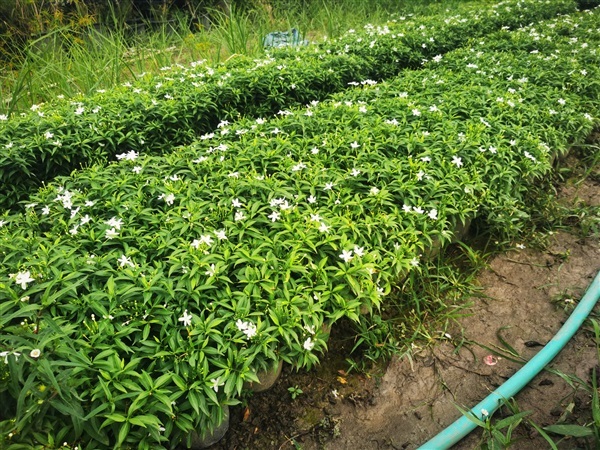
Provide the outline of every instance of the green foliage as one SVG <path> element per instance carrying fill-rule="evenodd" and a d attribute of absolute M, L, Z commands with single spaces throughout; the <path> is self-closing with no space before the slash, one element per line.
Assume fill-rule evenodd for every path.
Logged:
<path fill-rule="evenodd" d="M 504 31 L 428 62 L 423 69 L 383 83 L 367 80 L 327 101 L 287 108 L 280 92 L 295 93 L 298 103 L 308 103 L 311 97 L 300 97 L 305 76 L 322 92 L 332 79 L 317 72 L 320 62 L 353 61 L 359 66 L 359 56 L 311 54 L 284 62 L 233 60 L 230 67 L 181 69 L 176 76 L 148 80 L 97 96 L 106 102 L 94 113 L 95 103 L 61 104 L 19 120 L 6 121 L 5 128 L 17 133 L 16 123 L 38 128 L 28 142 L 62 141 L 53 154 L 69 163 L 80 150 L 93 156 L 102 142 L 111 144 L 118 161 L 97 164 L 52 181 L 28 198 L 23 211 L 5 211 L 0 219 L 0 346 L 10 377 L 0 372 L 1 432 L 8 449 L 64 441 L 88 448 L 169 448 L 187 440 L 191 431 L 211 429 L 222 420 L 223 406 L 239 403 L 245 381 L 256 381 L 256 372 L 280 359 L 300 368 L 314 366 L 327 346 L 325 328 L 344 318 L 359 323 L 361 311 L 377 313 L 392 289 L 421 269 L 428 254 L 452 240 L 460 224 L 480 215 L 509 234 L 519 231 L 527 185 L 549 174 L 553 157 L 586 137 L 597 124 L 599 61 L 594 45 L 600 41 L 597 12 L 566 16 L 517 31 Z M 267 113 L 243 91 L 233 93 L 233 99 L 245 96 L 254 116 L 236 120 L 236 108 L 228 109 L 228 90 L 244 76 L 253 81 L 249 67 L 270 75 L 270 85 L 261 85 L 269 108 L 282 105 L 275 119 L 259 118 Z M 158 155 L 141 150 L 193 139 L 203 119 L 210 130 L 189 144 Z M 68 127 L 81 123 L 81 129 L 96 129 L 105 141 L 86 140 Z M 10 147 L 8 155 L 26 165 L 29 147 Z M 200 111 L 209 111 L 222 104 L 221 121 L 210 122 Z M 182 88 L 189 79 L 199 84 L 197 91 Z M 573 52 L 573 40 L 589 44 Z M 219 98 L 206 92 L 219 87 Z M 407 307 L 419 310 L 418 298 Z M 67 152 L 68 138 L 76 141 Z"/>
<path fill-rule="evenodd" d="M 292 386 L 288 388 L 288 392 L 289 392 L 292 399 L 293 400 L 294 400 L 298 397 L 303 394 L 303 391 L 296 385 L 297 386 Z"/>
<path fill-rule="evenodd" d="M 43 183 L 82 167 L 111 160 L 121 152 L 163 153 L 172 151 L 175 146 L 190 143 L 196 136 L 208 132 L 221 120 L 247 116 L 259 117 L 273 114 L 284 108 L 326 98 L 329 94 L 346 88 L 348 84 L 393 76 L 405 68 L 415 68 L 436 55 L 457 47 L 469 36 L 481 36 L 505 26 L 510 27 L 572 11 L 575 5 L 570 1 L 512 0 L 502 8 L 491 8 L 450 16 L 434 16 L 401 21 L 381 27 L 368 26 L 360 32 L 350 32 L 336 40 L 305 49 L 279 50 L 259 61 L 237 57 L 215 69 L 196 63 L 187 68 L 177 67 L 166 68 L 164 76 L 146 78 L 109 91 L 41 105 L 33 105 L 30 112 L 0 122 L 0 207 L 11 208 Z M 112 66 L 114 60 L 108 59 L 106 72 L 119 73 L 119 68 Z M 235 40 L 246 39 L 234 30 Z M 114 43 L 118 48 L 121 44 L 118 39 Z M 24 80 L 20 89 L 26 89 Z"/>

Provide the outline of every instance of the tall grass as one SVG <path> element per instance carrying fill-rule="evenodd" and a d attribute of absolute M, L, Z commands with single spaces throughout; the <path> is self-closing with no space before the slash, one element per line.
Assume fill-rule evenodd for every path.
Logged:
<path fill-rule="evenodd" d="M 188 15 L 176 15 L 173 20 L 159 24 L 150 22 L 142 23 L 134 29 L 123 21 L 121 16 L 115 11 L 105 26 L 89 26 L 83 29 L 70 26 L 61 26 L 31 42 L 15 56 L 16 63 L 11 67 L 0 68 L 0 114 L 13 114 L 25 111 L 33 104 L 50 101 L 58 96 L 70 97 L 79 93 L 87 94 L 116 85 L 148 72 L 158 72 L 161 67 L 203 59 L 216 63 L 236 54 L 256 56 L 263 52 L 262 41 L 267 32 L 295 28 L 310 40 L 338 36 L 349 28 L 361 27 L 366 23 L 383 23 L 393 18 L 395 14 L 427 14 L 457 5 L 461 0 L 438 1 L 434 0 L 400 1 L 382 0 L 367 2 L 360 0 L 340 0 L 336 1 L 316 0 L 281 0 L 270 2 L 253 2 L 254 8 L 233 8 L 227 14 L 221 11 L 211 11 L 208 26 L 192 24 Z"/>

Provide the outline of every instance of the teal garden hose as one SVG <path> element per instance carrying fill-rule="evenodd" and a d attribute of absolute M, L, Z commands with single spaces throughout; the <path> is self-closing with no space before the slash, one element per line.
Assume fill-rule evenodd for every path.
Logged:
<path fill-rule="evenodd" d="M 501 405 L 503 400 L 513 397 L 535 377 L 560 351 L 567 343 L 581 326 L 597 302 L 600 296 L 600 271 L 589 286 L 584 296 L 569 318 L 548 344 L 517 372 L 509 379 L 477 405 L 471 409 L 471 413 L 481 420 L 485 420 L 486 413 L 490 415 Z M 418 450 L 437 450 L 448 449 L 470 433 L 477 425 L 466 417 L 462 416 L 433 438 L 421 446 Z"/>

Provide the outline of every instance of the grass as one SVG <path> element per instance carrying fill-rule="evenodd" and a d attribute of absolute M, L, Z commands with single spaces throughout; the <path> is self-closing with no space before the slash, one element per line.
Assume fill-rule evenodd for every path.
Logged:
<path fill-rule="evenodd" d="M 462 1 L 456 0 L 441 2 L 435 0 L 403 1 L 380 0 L 376 2 L 365 2 L 357 0 L 341 0 L 334 2 L 316 0 L 296 2 L 283 0 L 275 3 L 279 8 L 271 7 L 268 2 L 254 2 L 251 9 L 232 8 L 229 15 L 217 10 L 209 12 L 211 19 L 208 28 L 191 21 L 189 16 L 179 14 L 167 23 L 143 23 L 134 29 L 115 16 L 106 25 L 90 24 L 83 26 L 58 24 L 49 32 L 33 40 L 14 55 L 10 64 L 0 68 L 0 114 L 16 114 L 29 109 L 31 105 L 50 101 L 59 96 L 71 97 L 79 93 L 88 94 L 117 85 L 146 73 L 159 73 L 162 67 L 205 59 L 213 64 L 223 61 L 236 54 L 257 56 L 263 53 L 262 40 L 268 32 L 296 28 L 310 40 L 338 36 L 347 29 L 361 27 L 366 23 L 381 24 L 401 14 L 431 14 L 445 9 L 451 10 Z"/>

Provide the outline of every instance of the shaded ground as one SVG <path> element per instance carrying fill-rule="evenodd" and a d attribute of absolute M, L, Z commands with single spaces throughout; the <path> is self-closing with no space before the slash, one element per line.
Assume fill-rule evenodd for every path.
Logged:
<path fill-rule="evenodd" d="M 545 251 L 517 247 L 491 260 L 488 268 L 477 277 L 484 296 L 475 299 L 447 336 L 443 336 L 436 345 L 414 350 L 411 358 L 396 358 L 375 377 L 345 372 L 347 365 L 344 361 L 353 345 L 333 332 L 327 362 L 308 373 L 296 373 L 285 367 L 279 381 L 268 391 L 251 395 L 244 406 L 232 408 L 229 433 L 211 449 L 320 449 L 335 450 L 358 449 L 415 449 L 460 416 L 456 406 L 472 407 L 521 367 L 510 354 L 509 350 L 528 360 L 557 332 L 600 268 L 600 249 L 598 229 L 583 229 L 589 237 L 582 237 L 581 221 L 595 222 L 583 216 L 586 206 L 600 206 L 600 175 L 597 171 L 580 184 L 581 173 L 558 189 L 558 200 L 574 211 L 572 217 L 567 217 L 579 234 L 562 231 L 549 235 Z M 575 389 L 553 372 L 543 371 L 516 398 L 520 411 L 532 410 L 531 420 L 542 426 L 556 423 L 560 419 L 572 424 L 589 422 L 591 396 L 584 388 Z M 549 367 L 573 375 L 590 384 L 592 369 L 598 365 L 598 354 L 593 334 L 587 326 L 580 330 Z M 521 425 L 516 435 L 521 440 L 512 448 L 525 449 L 549 448 L 548 444 L 531 426 Z M 482 430 L 476 430 L 457 445 L 456 449 L 471 449 L 481 446 Z M 486 364 L 484 358 L 495 351 L 505 355 L 496 357 L 494 366 Z M 572 440 L 563 440 L 558 448 L 574 448 L 578 444 Z M 301 388 L 302 392 L 292 401 L 289 387 Z M 578 160 L 570 159 L 569 166 L 578 168 Z M 500 410 L 495 417 L 501 417 L 505 410 Z"/>

